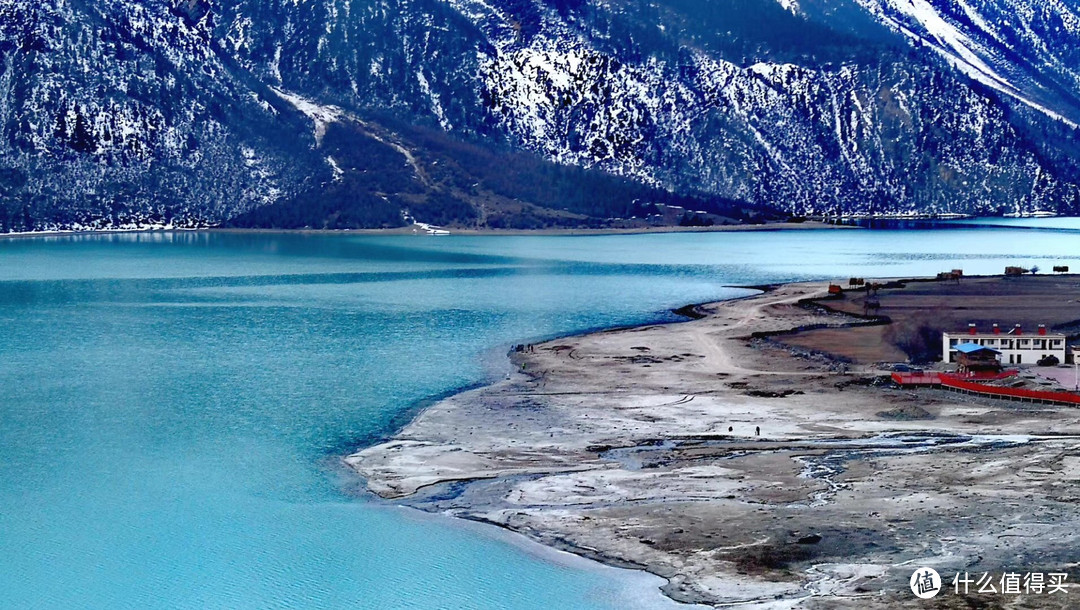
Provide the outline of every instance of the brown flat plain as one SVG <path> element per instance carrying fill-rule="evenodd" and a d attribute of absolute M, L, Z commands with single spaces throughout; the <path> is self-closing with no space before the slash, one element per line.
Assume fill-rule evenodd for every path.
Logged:
<path fill-rule="evenodd" d="M 1039 324 L 1045 324 L 1050 329 L 1071 334 L 1080 334 L 1080 275 L 1027 275 L 1019 277 L 990 276 L 965 278 L 958 283 L 946 281 L 907 281 L 902 288 L 881 289 L 877 295 L 881 308 L 876 314 L 887 317 L 893 322 L 887 325 L 840 329 L 830 328 L 804 331 L 776 338 L 783 344 L 824 353 L 860 364 L 907 361 L 908 355 L 900 345 L 911 340 L 921 329 L 927 329 L 939 339 L 942 331 L 965 331 L 969 323 L 976 323 L 979 331 L 988 332 L 996 322 L 1007 333 L 1018 322 L 1025 333 L 1035 333 Z M 841 297 L 816 299 L 813 303 L 838 312 L 863 315 L 866 291 L 846 291 Z M 940 341 L 935 351 L 940 354 Z"/>

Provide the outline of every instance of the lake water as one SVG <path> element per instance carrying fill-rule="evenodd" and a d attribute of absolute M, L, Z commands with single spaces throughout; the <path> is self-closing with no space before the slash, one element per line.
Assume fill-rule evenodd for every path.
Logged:
<path fill-rule="evenodd" d="M 424 400 L 503 375 L 508 345 L 599 327 L 669 319 L 672 306 L 748 294 L 726 286 L 816 278 L 908 276 L 961 267 L 968 273 L 1000 273 L 1006 264 L 1080 267 L 1080 222 L 1054 218 L 1049 226 L 1028 219 L 1023 225 L 898 232 L 850 230 L 597 236 L 448 237 L 173 233 L 46 237 L 0 241 L 0 608 L 214 609 L 273 608 L 622 608 L 664 606 L 654 581 L 531 546 L 496 530 L 386 506 L 363 496 L 358 480 L 340 466 L 340 456 L 385 436 L 404 424 Z"/>

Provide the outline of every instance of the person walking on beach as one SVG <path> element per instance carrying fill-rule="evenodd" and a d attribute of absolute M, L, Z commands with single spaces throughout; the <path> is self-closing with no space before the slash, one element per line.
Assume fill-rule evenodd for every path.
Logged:
<path fill-rule="evenodd" d="M 755 436 L 760 436 L 760 426 L 756 426 L 755 429 Z"/>

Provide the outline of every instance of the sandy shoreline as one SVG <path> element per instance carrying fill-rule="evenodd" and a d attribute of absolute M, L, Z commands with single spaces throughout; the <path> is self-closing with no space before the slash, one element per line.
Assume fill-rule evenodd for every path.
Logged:
<path fill-rule="evenodd" d="M 852 318 L 799 306 L 802 300 L 825 293 L 824 283 L 788 284 L 756 297 L 699 306 L 705 317 L 687 322 L 611 330 L 548 341 L 512 358 L 517 371 L 504 381 L 450 397 L 427 408 L 390 440 L 346 458 L 374 492 L 399 504 L 499 525 L 540 542 L 616 566 L 641 567 L 668 580 L 664 592 L 675 600 L 714 604 L 764 604 L 772 607 L 891 608 L 916 602 L 906 585 L 914 565 L 934 566 L 947 580 L 957 571 L 1066 571 L 1080 545 L 1080 414 L 1075 409 L 975 402 L 942 392 L 913 392 L 887 388 L 875 381 L 881 371 L 854 368 L 844 374 L 826 359 L 797 357 L 792 351 L 750 336 L 814 324 L 847 325 Z M 952 595 L 951 589 L 937 607 L 1017 601 L 1006 597 Z M 1062 607 L 1060 598 L 1029 596 L 1018 607 Z"/>
<path fill-rule="evenodd" d="M 398 513 L 402 518 L 427 523 L 435 522 L 450 528 L 466 531 L 473 535 L 497 541 L 515 548 L 522 553 L 547 563 L 599 575 L 618 587 L 618 591 L 603 590 L 606 600 L 619 603 L 617 607 L 627 610 L 705 610 L 709 607 L 681 604 L 662 595 L 660 588 L 664 583 L 663 579 L 640 568 L 628 569 L 596 561 L 574 552 L 552 545 L 543 544 L 512 531 L 483 522 L 401 506 L 374 506 L 375 510 L 388 510 Z"/>

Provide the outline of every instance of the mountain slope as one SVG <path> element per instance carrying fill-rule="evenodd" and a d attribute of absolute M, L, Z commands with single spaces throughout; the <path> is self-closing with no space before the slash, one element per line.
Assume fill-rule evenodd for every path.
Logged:
<path fill-rule="evenodd" d="M 620 0 L 47 0 L 0 0 L 0 231 L 153 226 L 397 226 L 407 214 L 422 221 L 473 226 L 603 226 L 610 218 L 655 214 L 663 210 L 649 204 L 686 205 L 737 220 L 751 208 L 805 212 L 918 210 L 990 213 L 1018 207 L 1080 211 L 1077 122 L 1080 114 L 1076 11 L 1061 3 L 1026 0 L 661 0 L 649 4 Z M 501 158 L 513 172 L 491 171 Z"/>
<path fill-rule="evenodd" d="M 1080 119 L 1080 10 L 1057 0 L 954 0 L 950 2 L 932 2 L 928 0 L 858 0 L 868 11 L 897 31 L 929 47 L 966 75 L 1028 106 L 1075 127 Z"/>
<path fill-rule="evenodd" d="M 629 2 L 599 17 L 583 9 L 581 19 L 559 17 L 556 10 L 543 13 L 528 38 L 490 27 L 489 37 L 500 42 L 499 51 L 481 68 L 492 108 L 500 126 L 524 145 L 562 161 L 600 166 L 609 171 L 683 189 L 692 184 L 755 203 L 780 203 L 796 211 L 855 210 L 991 211 L 1002 205 L 1050 206 L 1063 201 L 1076 204 L 1075 167 L 1048 167 L 1036 145 L 1011 123 L 1012 109 L 991 92 L 969 84 L 919 51 L 893 41 L 879 42 L 852 26 L 839 31 L 844 37 L 832 37 L 819 23 L 769 2 L 682 2 L 661 3 L 654 11 Z M 501 23 L 515 18 L 491 9 L 494 4 L 458 0 L 477 23 Z M 1035 113 L 1024 120 L 1043 128 L 1053 120 Z M 691 10 L 705 6 L 714 12 L 705 20 Z M 623 41 L 616 55 L 609 49 L 612 38 Z M 766 32 L 759 17 L 769 8 Z M 780 44 L 783 35 L 802 44 Z M 802 37 L 787 33 L 809 29 Z M 717 36 L 717 27 L 731 27 Z"/>

